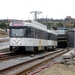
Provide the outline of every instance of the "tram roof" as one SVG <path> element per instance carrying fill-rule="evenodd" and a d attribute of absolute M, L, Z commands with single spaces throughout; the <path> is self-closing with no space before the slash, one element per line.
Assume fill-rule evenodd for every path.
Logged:
<path fill-rule="evenodd" d="M 52 34 L 57 35 L 57 32 L 54 30 L 47 30 L 48 33 L 54 33 Z"/>
<path fill-rule="evenodd" d="M 11 27 L 13 23 L 14 24 L 14 23 L 18 26 L 19 23 L 21 24 L 22 23 L 24 25 L 19 25 L 20 26 L 27 26 L 31 27 L 45 31 L 47 31 L 47 26 L 44 25 L 38 22 L 31 20 L 23 22 L 19 22 L 17 21 L 18 22 L 14 21 L 16 22 L 11 22 L 10 25 Z M 13 25 L 14 26 L 15 28 L 15 25 Z"/>
<path fill-rule="evenodd" d="M 38 29 L 45 31 L 47 31 L 47 28 L 41 26 L 36 24 L 30 23 L 24 23 L 25 26 L 28 26 Z"/>

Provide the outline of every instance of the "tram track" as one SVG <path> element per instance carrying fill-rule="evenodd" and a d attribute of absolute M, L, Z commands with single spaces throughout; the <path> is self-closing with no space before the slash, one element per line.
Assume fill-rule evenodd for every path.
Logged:
<path fill-rule="evenodd" d="M 29 53 L 25 54 L 27 53 L 21 54 L 15 54 L 10 52 L 6 52 L 4 53 L 0 53 L 0 61 L 5 60 L 11 59 L 16 57 L 25 56 L 29 56 L 33 57 L 36 53 L 35 54 Z M 55 50 L 54 52 L 56 52 Z M 30 56 L 30 54 L 31 54 L 31 55 Z"/>
<path fill-rule="evenodd" d="M 54 54 L 44 58 L 45 59 L 40 59 L 36 61 L 33 62 L 35 63 L 32 62 L 31 66 L 30 66 L 27 68 L 20 71 L 13 75 L 33 75 L 37 73 L 36 69 L 37 69 L 42 66 L 46 66 L 44 65 L 52 61 L 53 59 L 58 57 L 68 51 L 62 51 L 62 52 Z M 39 63 L 39 61 L 40 61 L 40 62 Z M 55 63 L 56 63 L 56 62 L 55 61 Z"/>
<path fill-rule="evenodd" d="M 18 55 L 10 53 L 6 53 L 8 54 L 4 54 L 0 56 L 0 62 L 9 60 L 19 57 L 23 56 L 23 54 Z M 24 56 L 25 56 L 25 55 L 24 54 Z"/>
<path fill-rule="evenodd" d="M 59 51 L 50 52 L 46 54 L 42 55 L 38 56 L 40 55 L 33 57 L 32 56 L 30 60 L 29 61 L 26 57 L 26 59 L 24 58 L 15 59 L 18 60 L 18 63 L 13 65 L 9 65 L 8 67 L 2 68 L 0 70 L 0 75 L 28 75 L 26 74 L 30 71 L 28 70 L 32 71 L 30 69 L 36 66 L 36 65 L 40 65 L 40 64 L 52 59 L 68 51 L 69 50 L 57 50 Z M 13 61 L 14 63 L 17 61 Z M 26 60 L 26 61 L 25 62 L 25 60 Z"/>
<path fill-rule="evenodd" d="M 9 52 L 3 52 L 5 53 L 0 53 L 0 60 L 5 58 L 11 55 L 13 53 Z"/>
<path fill-rule="evenodd" d="M 23 57 L 32 56 L 29 54 L 23 54 L 25 53 L 21 54 L 17 54 L 9 53 L 5 53 L 7 54 L 2 54 L 0 58 L 0 62 L 10 61 L 16 59 L 16 60 Z"/>

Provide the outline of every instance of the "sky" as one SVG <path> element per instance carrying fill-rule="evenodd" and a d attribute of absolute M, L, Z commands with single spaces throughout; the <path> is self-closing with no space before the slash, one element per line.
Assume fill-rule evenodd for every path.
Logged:
<path fill-rule="evenodd" d="M 11 19 L 20 19 L 21 20 L 34 19 L 34 13 L 30 14 L 32 13 L 30 12 L 37 11 L 43 12 L 39 14 L 38 13 L 38 18 L 47 18 L 45 17 L 49 18 L 58 19 L 63 19 L 67 17 L 65 16 L 72 16 L 70 17 L 75 18 L 75 0 L 0 0 L 0 19 L 8 19 L 6 18 Z"/>

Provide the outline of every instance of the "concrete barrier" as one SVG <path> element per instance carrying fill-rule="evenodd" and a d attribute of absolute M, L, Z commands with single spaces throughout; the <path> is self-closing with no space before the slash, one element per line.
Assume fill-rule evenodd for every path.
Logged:
<path fill-rule="evenodd" d="M 0 49 L 0 53 L 6 52 L 10 52 L 9 47 L 10 46 L 1 46 Z"/>
<path fill-rule="evenodd" d="M 74 53 L 74 50 L 70 50 L 70 51 L 62 55 L 63 60 L 64 59 L 67 59 L 72 58 L 71 52 L 72 53 Z"/>
<path fill-rule="evenodd" d="M 9 41 L 9 37 L 5 37 L 7 38 L 0 38 L 0 41 Z"/>

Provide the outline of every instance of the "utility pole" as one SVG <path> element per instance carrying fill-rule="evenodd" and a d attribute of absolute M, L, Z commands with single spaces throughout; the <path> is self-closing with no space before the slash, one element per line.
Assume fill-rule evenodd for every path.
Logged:
<path fill-rule="evenodd" d="M 8 16 L 7 18 L 6 28 L 6 32 L 7 32 L 8 26 Z"/>
<path fill-rule="evenodd" d="M 48 28 L 48 23 L 47 14 L 46 16 L 46 20 L 47 30 Z"/>
<path fill-rule="evenodd" d="M 31 14 L 34 13 L 35 18 L 34 19 L 36 22 L 37 18 L 37 14 L 43 13 L 39 11 L 32 11 Z"/>

